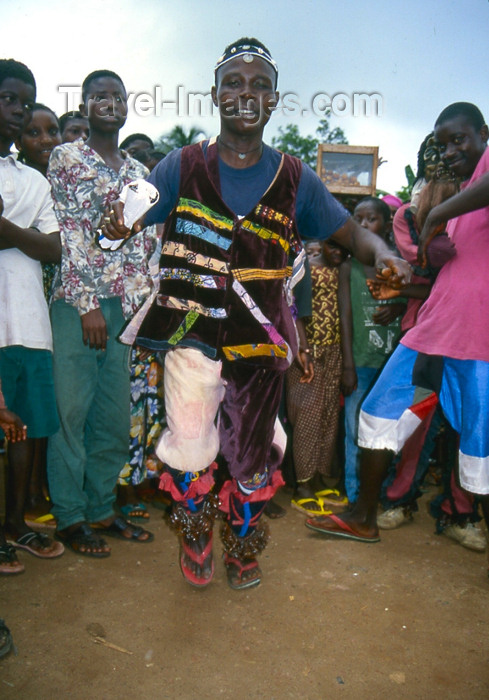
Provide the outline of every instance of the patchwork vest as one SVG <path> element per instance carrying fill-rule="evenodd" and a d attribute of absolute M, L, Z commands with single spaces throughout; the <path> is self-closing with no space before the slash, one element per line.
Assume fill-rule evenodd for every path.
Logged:
<path fill-rule="evenodd" d="M 291 274 L 293 260 L 304 256 L 295 221 L 295 204 L 302 166 L 298 159 L 282 154 L 281 162 L 273 181 L 252 211 L 242 218 L 233 213 L 224 202 L 220 193 L 217 143 L 210 142 L 205 153 L 201 143 L 182 148 L 180 185 L 178 202 L 165 223 L 159 273 L 159 292 L 139 330 L 138 341 L 154 349 L 167 350 L 180 346 L 198 348 L 211 359 L 225 359 L 284 369 L 290 365 L 297 351 L 296 331 L 287 300 L 286 283 Z"/>

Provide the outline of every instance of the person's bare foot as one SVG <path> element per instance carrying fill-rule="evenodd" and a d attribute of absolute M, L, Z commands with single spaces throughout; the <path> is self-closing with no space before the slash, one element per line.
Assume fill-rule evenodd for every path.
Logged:
<path fill-rule="evenodd" d="M 97 558 L 104 558 L 110 555 L 111 549 L 103 539 L 98 536 L 86 522 L 78 522 L 62 530 L 57 530 L 55 537 L 74 552 L 81 555 Z"/>
<path fill-rule="evenodd" d="M 0 575 L 13 575 L 22 573 L 25 569 L 24 565 L 18 560 L 15 549 L 12 545 L 7 544 L 3 539 L 0 543 Z"/>
<path fill-rule="evenodd" d="M 54 541 L 44 534 L 30 530 L 26 530 L 23 534 L 15 538 L 7 536 L 8 542 L 17 549 L 24 550 L 37 557 L 47 559 L 57 558 L 64 553 L 64 547 L 61 542 Z"/>
<path fill-rule="evenodd" d="M 144 543 L 152 542 L 154 538 L 153 534 L 139 526 L 134 525 L 120 516 L 114 515 L 106 519 L 97 522 L 92 525 L 95 532 L 105 535 L 128 541 Z"/>
<path fill-rule="evenodd" d="M 322 534 L 365 542 L 378 542 L 380 539 L 377 526 L 373 526 L 366 522 L 358 519 L 350 512 L 345 512 L 340 515 L 331 514 L 326 516 L 312 517 L 306 520 L 306 527 Z"/>
<path fill-rule="evenodd" d="M 285 516 L 287 511 L 281 506 L 272 498 L 266 505 L 264 509 L 264 513 L 268 518 L 273 519 L 277 519 Z"/>
<path fill-rule="evenodd" d="M 235 590 L 240 590 L 258 586 L 261 582 L 261 570 L 255 558 L 247 559 L 239 559 L 225 552 L 223 558 L 229 586 Z"/>
<path fill-rule="evenodd" d="M 190 584 L 200 587 L 208 585 L 212 579 L 215 570 L 212 549 L 212 531 L 208 533 L 202 533 L 197 540 L 180 535 L 181 550 L 180 551 L 180 565 L 183 576 Z"/>

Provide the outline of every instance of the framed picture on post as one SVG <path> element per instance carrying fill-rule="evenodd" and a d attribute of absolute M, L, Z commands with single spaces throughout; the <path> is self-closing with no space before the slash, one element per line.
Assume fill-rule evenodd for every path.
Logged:
<path fill-rule="evenodd" d="M 332 194 L 345 194 L 366 196 L 371 195 L 375 197 L 378 162 L 378 146 L 354 146 L 339 144 L 319 144 L 318 151 L 317 173 Z"/>

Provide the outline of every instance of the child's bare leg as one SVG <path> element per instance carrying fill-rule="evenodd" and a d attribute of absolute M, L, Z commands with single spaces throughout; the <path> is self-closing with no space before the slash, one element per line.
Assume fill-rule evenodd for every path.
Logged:
<path fill-rule="evenodd" d="M 309 480 L 298 482 L 295 493 L 297 498 L 315 498 L 315 493 L 313 479 L 307 479 Z"/>
<path fill-rule="evenodd" d="M 321 530 L 326 534 L 333 529 L 338 529 L 337 520 L 343 522 L 354 532 L 367 538 L 374 535 L 378 535 L 378 530 L 376 518 L 381 485 L 387 473 L 392 457 L 392 452 L 385 450 L 374 450 L 362 449 L 360 465 L 360 488 L 359 497 L 351 511 L 343 513 L 338 516 L 334 516 L 334 521 L 327 516 L 322 516 L 306 521 L 313 525 L 312 529 Z"/>
<path fill-rule="evenodd" d="M 24 441 L 9 444 L 6 499 L 6 509 L 5 528 L 9 535 L 17 538 L 29 531 L 24 519 L 24 513 L 28 495 L 32 469 L 34 449 L 34 439 L 29 438 Z"/>
<path fill-rule="evenodd" d="M 352 521 L 365 524 L 370 529 L 377 530 L 377 510 L 380 494 L 382 484 L 387 474 L 388 469 L 392 459 L 393 453 L 388 450 L 380 450 L 361 449 L 360 474 L 360 489 L 358 499 L 351 512 Z"/>
<path fill-rule="evenodd" d="M 34 440 L 33 464 L 29 487 L 29 491 L 26 505 L 29 513 L 37 515 L 44 515 L 50 512 L 50 504 L 48 498 L 46 464 L 47 438 L 38 438 Z"/>
<path fill-rule="evenodd" d="M 483 496 L 479 496 L 480 501 L 487 530 L 488 530 L 489 533 L 489 495 L 485 495 Z"/>
<path fill-rule="evenodd" d="M 65 548 L 58 542 L 54 542 L 46 536 L 32 531 L 25 522 L 24 516 L 27 500 L 32 469 L 34 446 L 34 440 L 29 438 L 21 442 L 9 443 L 6 500 L 5 531 L 9 540 L 13 540 L 16 547 L 24 549 L 37 556 L 45 558 L 53 558 L 61 555 Z"/>

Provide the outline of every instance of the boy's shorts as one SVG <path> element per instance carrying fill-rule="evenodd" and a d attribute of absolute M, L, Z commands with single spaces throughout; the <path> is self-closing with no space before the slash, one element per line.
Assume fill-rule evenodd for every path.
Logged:
<path fill-rule="evenodd" d="M 21 346 L 10 346 L 0 348 L 0 375 L 2 386 L 2 390 L 7 408 L 18 415 L 27 427 L 27 437 L 32 438 L 46 437 L 55 433 L 59 427 L 54 388 L 52 365 L 52 353 L 47 350 L 34 349 Z M 0 437 L 5 437 L 3 432 L 0 428 Z"/>
<path fill-rule="evenodd" d="M 446 357 L 425 355 L 400 344 L 389 359 L 377 381 L 362 405 L 359 424 L 358 446 L 370 449 L 387 449 L 397 453 L 438 400 L 447 419 L 460 436 L 459 460 L 460 482 L 462 487 L 471 492 L 479 494 L 489 494 L 489 363 L 475 360 L 459 360 Z"/>

